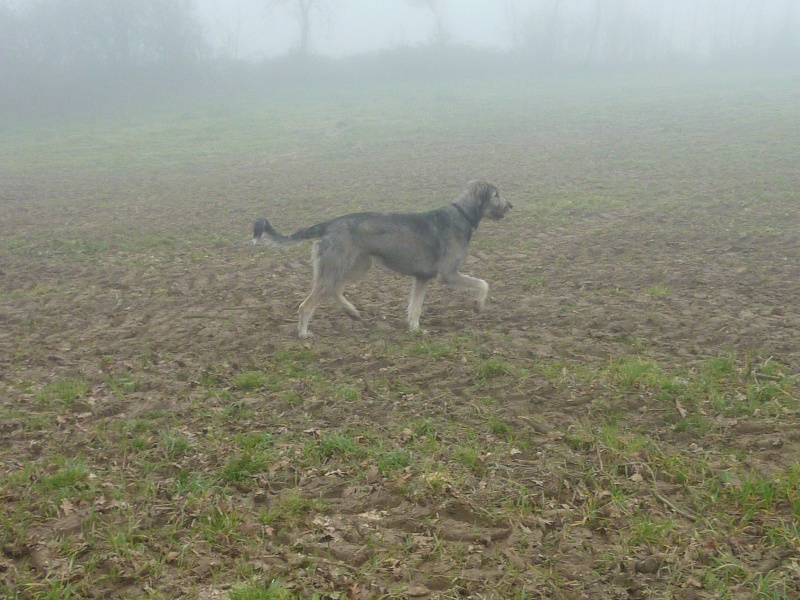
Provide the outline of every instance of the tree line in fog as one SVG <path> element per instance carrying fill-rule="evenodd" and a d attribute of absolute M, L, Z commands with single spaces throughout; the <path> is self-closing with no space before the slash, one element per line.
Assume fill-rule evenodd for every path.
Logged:
<path fill-rule="evenodd" d="M 447 15 L 458 9 L 458 0 L 380 0 L 388 5 L 399 2 L 419 8 L 420 22 L 431 31 L 428 45 L 387 47 L 368 55 L 332 60 L 314 54 L 314 38 L 324 20 L 335 25 L 335 16 L 348 0 L 263 0 L 264 15 L 291 20 L 298 39 L 294 49 L 282 57 L 244 64 L 227 47 L 215 47 L 194 2 L 183 0 L 0 0 L 0 108 L 13 109 L 66 97 L 98 101 L 124 92 L 191 88 L 230 73 L 269 77 L 307 72 L 302 65 L 339 70 L 349 65 L 366 76 L 395 69 L 405 74 L 435 70 L 487 68 L 519 71 L 708 65 L 715 66 L 790 66 L 800 62 L 800 3 L 796 0 L 497 0 L 496 9 L 504 11 L 505 31 L 486 31 L 486 40 L 504 39 L 502 50 L 454 43 Z"/>

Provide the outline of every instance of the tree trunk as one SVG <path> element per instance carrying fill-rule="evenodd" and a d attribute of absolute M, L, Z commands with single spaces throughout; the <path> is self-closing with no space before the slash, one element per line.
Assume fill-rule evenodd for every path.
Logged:
<path fill-rule="evenodd" d="M 310 14 L 313 3 L 313 0 L 299 0 L 301 34 L 301 40 L 300 51 L 302 55 L 306 56 L 310 54 L 310 27 L 311 25 Z"/>

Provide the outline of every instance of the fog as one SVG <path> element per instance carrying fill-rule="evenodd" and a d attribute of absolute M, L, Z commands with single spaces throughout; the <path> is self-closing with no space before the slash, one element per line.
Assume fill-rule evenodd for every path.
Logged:
<path fill-rule="evenodd" d="M 179 0 L 0 0 L 0 109 L 5 117 L 74 108 L 184 92 L 196 95 L 210 89 L 260 83 L 275 86 L 291 78 L 301 83 L 304 75 L 316 84 L 327 79 L 360 79 L 492 72 L 520 75 L 621 70 L 797 68 L 800 63 L 800 2 L 794 0 Z"/>
<path fill-rule="evenodd" d="M 465 44 L 504 50 L 529 50 L 545 58 L 580 56 L 593 62 L 638 61 L 655 58 L 700 61 L 716 59 L 733 61 L 789 59 L 791 52 L 796 58 L 800 4 L 797 0 L 404 0 L 313 0 L 320 8 L 313 23 L 313 52 L 332 57 L 440 42 L 435 11 L 441 19 L 446 42 L 455 45 Z M 263 0 L 200 0 L 197 11 L 215 51 L 250 61 L 289 53 L 298 48 L 299 26 L 290 6 L 293 2 L 271 2 Z"/>
<path fill-rule="evenodd" d="M 434 14 L 425 2 L 412 2 L 400 0 L 351 0 L 342 2 L 329 3 L 313 24 L 313 50 L 322 55 L 336 58 L 406 46 L 423 45 L 437 41 L 438 34 Z M 298 48 L 299 27 L 291 11 L 261 0 L 199 0 L 198 13 L 215 51 L 246 60 L 256 60 L 288 54 Z M 509 50 L 512 44 L 504 2 L 496 0 L 452 0 L 439 3 L 448 41 L 455 44 L 475 44 L 485 47 Z"/>

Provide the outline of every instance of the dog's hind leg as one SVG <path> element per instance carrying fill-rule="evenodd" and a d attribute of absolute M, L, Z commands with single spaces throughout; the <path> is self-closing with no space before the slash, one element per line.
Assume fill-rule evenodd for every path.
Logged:
<path fill-rule="evenodd" d="M 478 314 L 483 310 L 489 290 L 489 286 L 487 282 L 483 280 L 465 275 L 456 271 L 456 272 L 442 276 L 442 281 L 449 287 L 457 291 L 466 291 L 475 293 L 476 297 L 474 305 L 474 309 Z"/>
<path fill-rule="evenodd" d="M 408 323 L 410 331 L 415 331 L 419 329 L 419 321 L 421 314 L 429 279 L 425 279 L 414 277 L 409 300 L 408 313 Z"/>
<path fill-rule="evenodd" d="M 313 336 L 308 330 L 309 324 L 316 309 L 322 301 L 327 295 L 325 288 L 316 281 L 315 281 L 311 292 L 307 298 L 302 302 L 299 308 L 299 318 L 298 333 L 299 337 L 303 339 Z"/>
<path fill-rule="evenodd" d="M 360 320 L 361 317 L 359 311 L 344 297 L 342 289 L 337 289 L 335 293 L 334 292 L 334 297 L 337 302 L 347 313 L 353 320 Z"/>
<path fill-rule="evenodd" d="M 313 335 L 308 331 L 309 324 L 314 313 L 317 308 L 326 297 L 330 295 L 330 286 L 325 276 L 323 251 L 318 242 L 312 247 L 313 276 L 312 289 L 310 293 L 302 303 L 299 308 L 299 313 L 298 334 L 301 339 L 309 338 Z"/>
<path fill-rule="evenodd" d="M 361 318 L 359 311 L 344 297 L 343 293 L 346 286 L 359 280 L 364 276 L 371 266 L 371 258 L 357 255 L 351 261 L 345 261 L 340 265 L 342 269 L 341 279 L 339 283 L 336 287 L 333 295 L 338 304 L 343 308 L 352 319 L 357 320 Z"/>

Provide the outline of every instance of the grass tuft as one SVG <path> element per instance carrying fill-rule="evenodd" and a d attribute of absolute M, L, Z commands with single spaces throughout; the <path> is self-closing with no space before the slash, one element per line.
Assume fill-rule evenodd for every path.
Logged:
<path fill-rule="evenodd" d="M 268 379 L 266 375 L 259 371 L 247 371 L 238 374 L 234 377 L 231 383 L 232 387 L 238 390 L 245 391 L 249 391 L 257 389 L 261 387 L 267 383 Z"/>
<path fill-rule="evenodd" d="M 50 383 L 39 393 L 38 398 L 40 402 L 46 403 L 50 403 L 54 402 L 66 405 L 73 403 L 77 399 L 82 398 L 87 394 L 90 388 L 89 382 L 83 379 L 69 378 Z"/>

